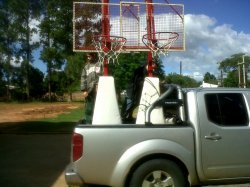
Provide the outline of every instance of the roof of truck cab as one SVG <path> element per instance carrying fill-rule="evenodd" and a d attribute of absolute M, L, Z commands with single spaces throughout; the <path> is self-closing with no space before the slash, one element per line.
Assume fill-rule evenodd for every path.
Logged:
<path fill-rule="evenodd" d="M 227 88 L 223 87 L 211 88 L 204 88 L 200 87 L 198 88 L 183 88 L 181 89 L 185 92 L 219 92 L 223 91 L 223 92 L 227 91 L 226 92 L 230 91 L 237 92 L 250 92 L 250 88 Z"/>

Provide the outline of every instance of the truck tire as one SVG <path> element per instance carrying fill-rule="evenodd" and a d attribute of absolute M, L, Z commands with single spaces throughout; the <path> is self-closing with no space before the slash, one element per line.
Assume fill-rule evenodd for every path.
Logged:
<path fill-rule="evenodd" d="M 187 179 L 178 165 L 172 161 L 168 160 L 160 159 L 155 159 L 146 162 L 139 166 L 132 175 L 129 187 L 149 187 L 147 186 L 154 187 L 188 187 L 189 185 Z"/>

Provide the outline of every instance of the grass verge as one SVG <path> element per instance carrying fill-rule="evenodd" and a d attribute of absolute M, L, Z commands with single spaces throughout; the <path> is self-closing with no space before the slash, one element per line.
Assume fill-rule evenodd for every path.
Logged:
<path fill-rule="evenodd" d="M 37 120 L 19 122 L 7 123 L 3 124 L 5 125 L 0 125 L 0 134 L 59 134 L 59 133 L 63 134 L 68 133 L 72 133 L 74 128 L 78 121 L 82 118 L 83 114 L 83 108 L 76 108 L 78 109 L 73 109 L 66 112 L 58 115 L 57 117 L 51 118 L 35 119 Z"/>

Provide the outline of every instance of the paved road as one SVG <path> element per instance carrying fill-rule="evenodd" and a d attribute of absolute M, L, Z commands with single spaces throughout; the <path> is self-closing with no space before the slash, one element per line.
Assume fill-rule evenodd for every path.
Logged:
<path fill-rule="evenodd" d="M 67 187 L 63 174 L 64 170 L 70 159 L 70 150 L 71 130 L 58 130 L 54 129 L 52 133 L 45 130 L 39 132 L 33 129 L 26 132 L 27 128 L 17 127 L 13 126 L 10 128 L 2 128 L 0 123 L 0 187 Z M 250 187 L 250 185 L 224 185 L 219 187 Z"/>
<path fill-rule="evenodd" d="M 6 134 L 0 136 L 0 187 L 66 187 L 66 185 L 63 177 L 61 176 L 66 166 L 69 162 L 70 154 L 69 156 L 70 148 L 70 134 L 44 134 L 22 135 Z"/>

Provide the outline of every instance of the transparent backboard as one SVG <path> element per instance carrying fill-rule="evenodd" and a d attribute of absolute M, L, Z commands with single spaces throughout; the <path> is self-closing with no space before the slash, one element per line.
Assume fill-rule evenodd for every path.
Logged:
<path fill-rule="evenodd" d="M 184 19 L 184 5 L 180 4 L 154 3 L 149 4 L 141 2 L 126 2 L 122 1 L 119 3 L 110 3 L 106 4 L 102 3 L 78 2 L 74 2 L 73 7 L 73 50 L 76 51 L 87 52 L 96 51 L 95 47 L 93 44 L 93 37 L 97 35 L 102 35 L 104 29 L 107 30 L 107 28 L 103 27 L 103 20 L 108 20 L 109 36 L 119 36 L 127 39 L 122 52 L 145 51 L 149 51 L 149 49 L 142 41 L 142 37 L 149 32 L 155 33 L 162 32 L 173 32 L 178 33 L 178 38 L 172 44 L 168 51 L 185 51 Z M 102 9 L 103 6 L 108 7 L 108 13 L 103 16 Z M 150 32 L 148 28 L 148 19 L 150 15 L 152 27 Z M 148 14 L 147 8 L 150 4 L 152 8 L 152 15 Z"/>

